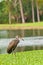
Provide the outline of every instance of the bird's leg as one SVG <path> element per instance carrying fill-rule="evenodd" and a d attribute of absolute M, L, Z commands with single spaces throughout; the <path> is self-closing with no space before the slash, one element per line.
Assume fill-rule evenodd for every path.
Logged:
<path fill-rule="evenodd" d="M 16 52 L 14 53 L 13 47 L 12 49 L 12 55 L 14 55 L 15 61 L 16 62 L 17 62 L 16 57 Z"/>
<path fill-rule="evenodd" d="M 14 52 L 12 47 L 12 49 L 12 55 Z"/>
<path fill-rule="evenodd" d="M 14 54 L 16 57 L 16 51 L 14 49 Z"/>
<path fill-rule="evenodd" d="M 12 47 L 12 56 L 14 53 L 15 60 L 16 62 L 16 52 L 14 52 L 15 50 L 14 51 Z"/>
<path fill-rule="evenodd" d="M 15 61 L 16 63 L 17 61 L 16 51 L 14 49 L 14 53 Z"/>

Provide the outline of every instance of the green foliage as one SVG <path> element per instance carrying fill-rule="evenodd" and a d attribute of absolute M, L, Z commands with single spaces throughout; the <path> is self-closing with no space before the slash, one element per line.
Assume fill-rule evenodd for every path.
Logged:
<path fill-rule="evenodd" d="M 20 14 L 20 7 L 19 4 L 17 4 L 17 6 L 16 7 L 14 7 L 14 1 L 13 0 L 6 0 L 6 1 L 5 0 L 2 0 L 2 2 L 0 2 L 0 23 L 8 23 L 9 22 L 9 12 L 11 12 L 11 17 L 12 17 L 12 15 L 16 17 L 14 18 L 13 19 L 11 18 L 12 23 L 15 23 L 15 21 L 17 21 L 17 18 L 18 18 L 18 22 L 21 22 L 21 17 L 20 16 L 22 15 Z M 32 22 L 32 3 L 31 0 L 22 0 L 23 12 L 24 12 L 24 16 L 26 16 L 24 17 L 25 18 L 25 22 Z M 34 12 L 35 11 L 35 21 L 37 21 L 36 2 L 37 1 L 38 4 L 39 10 L 43 11 L 43 0 L 34 0 L 34 8 L 35 8 Z M 42 15 L 40 15 L 41 22 L 43 20 L 43 14 Z M 18 0 L 17 0 L 17 3 L 18 3 Z M 19 18 L 20 17 L 20 18 Z M 25 17 L 26 17 L 26 18 Z M 15 20 L 16 19 L 16 20 Z"/>
<path fill-rule="evenodd" d="M 21 52 L 13 54 L 0 54 L 0 65 L 43 65 L 43 50 L 39 50 L 35 51 L 31 51 Z"/>
<path fill-rule="evenodd" d="M 4 2 L 1 2 L 0 7 L 0 23 L 8 23 L 8 8 L 6 2 L 2 1 Z"/>

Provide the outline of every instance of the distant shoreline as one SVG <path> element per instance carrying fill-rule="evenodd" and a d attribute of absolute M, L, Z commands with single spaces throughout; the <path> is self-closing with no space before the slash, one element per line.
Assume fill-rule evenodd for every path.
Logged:
<path fill-rule="evenodd" d="M 34 23 L 27 23 L 19 24 L 21 23 L 17 24 L 0 24 L 0 30 L 11 30 L 24 29 L 43 29 L 43 22 L 36 22 Z"/>
<path fill-rule="evenodd" d="M 19 30 L 17 29 L 21 30 L 30 29 L 43 29 L 43 26 L 16 26 L 18 27 L 14 26 L 2 26 L 4 27 L 0 27 L 0 30 Z"/>

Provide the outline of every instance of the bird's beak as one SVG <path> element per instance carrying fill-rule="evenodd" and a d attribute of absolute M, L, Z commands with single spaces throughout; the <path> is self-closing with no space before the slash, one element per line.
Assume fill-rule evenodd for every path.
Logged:
<path fill-rule="evenodd" d="M 23 37 L 22 40 L 24 41 Z"/>

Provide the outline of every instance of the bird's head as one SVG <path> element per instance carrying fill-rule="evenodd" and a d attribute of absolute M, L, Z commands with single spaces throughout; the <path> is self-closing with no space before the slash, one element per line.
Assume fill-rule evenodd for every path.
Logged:
<path fill-rule="evenodd" d="M 16 35 L 16 39 L 21 40 L 25 41 L 24 40 L 23 37 L 18 35 Z"/>

